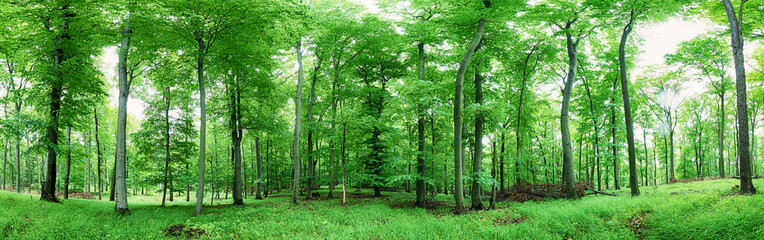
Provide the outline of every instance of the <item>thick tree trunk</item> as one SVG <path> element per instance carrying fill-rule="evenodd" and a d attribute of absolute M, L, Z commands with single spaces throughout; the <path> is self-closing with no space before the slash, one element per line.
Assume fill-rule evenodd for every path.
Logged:
<path fill-rule="evenodd" d="M 476 35 L 469 46 L 462 61 L 461 62 L 457 73 L 455 89 L 454 110 L 454 152 L 455 174 L 454 188 L 455 203 L 457 211 L 463 211 L 465 207 L 464 204 L 463 179 L 463 152 L 464 150 L 462 146 L 462 115 L 463 93 L 463 86 L 464 76 L 472 56 L 475 50 L 482 39 L 484 32 L 486 20 L 485 18 L 479 20 Z"/>
<path fill-rule="evenodd" d="M 292 196 L 291 200 L 294 205 L 298 203 L 300 168 L 299 142 L 301 122 L 301 96 L 303 80 L 304 77 L 303 72 L 302 53 L 301 46 L 301 40 L 298 40 L 296 47 L 298 66 L 298 80 L 296 90 L 296 95 L 294 100 L 295 108 L 294 135 L 294 141 L 292 147 L 292 155 L 294 159 L 293 174 Z"/>
<path fill-rule="evenodd" d="M 560 119 L 561 127 L 563 159 L 563 181 L 565 185 L 566 191 L 569 198 L 575 197 L 574 189 L 575 181 L 575 177 L 573 171 L 573 161 L 569 122 L 569 113 L 570 99 L 574 84 L 577 70 L 577 49 L 578 41 L 574 41 L 571 33 L 566 33 L 567 50 L 569 63 L 567 77 L 562 94 L 561 118 Z M 565 29 L 569 29 L 572 23 L 568 23 Z"/>
<path fill-rule="evenodd" d="M 417 169 L 418 176 L 416 183 L 416 204 L 422 206 L 425 202 L 425 185 L 424 178 L 426 173 L 425 156 L 425 109 L 424 104 L 420 102 L 418 105 L 418 119 L 417 123 L 418 137 Z M 419 59 L 418 79 L 423 82 L 425 78 L 425 56 L 424 43 L 421 42 L 417 44 Z"/>
<path fill-rule="evenodd" d="M 736 74 L 737 114 L 739 132 L 737 136 L 738 144 L 737 150 L 740 161 L 740 180 L 741 194 L 755 194 L 756 190 L 752 182 L 751 175 L 751 165 L 749 148 L 748 127 L 748 114 L 745 65 L 744 54 L 743 50 L 744 44 L 741 28 L 741 22 L 743 18 L 742 14 L 745 1 L 742 1 L 739 8 L 739 16 L 736 16 L 735 12 L 730 0 L 723 0 L 727 16 L 730 24 L 731 36 L 731 44 L 733 52 Z"/>
<path fill-rule="evenodd" d="M 199 85 L 200 117 L 199 146 L 199 172 L 198 177 L 197 198 L 194 215 L 199 215 L 202 209 L 204 193 L 204 176 L 205 170 L 206 148 L 206 124 L 207 120 L 206 111 L 206 94 L 204 74 L 204 62 L 205 54 L 207 49 L 202 36 L 199 32 L 194 32 L 195 39 L 198 43 L 197 56 L 197 80 Z"/>
<path fill-rule="evenodd" d="M 129 24 L 130 20 L 130 14 L 126 20 L 126 26 L 124 31 L 122 31 L 123 40 L 120 47 L 118 67 L 119 89 L 119 99 L 118 114 L 116 136 L 116 166 L 115 170 L 116 190 L 115 212 L 121 215 L 131 214 L 128 208 L 126 181 L 127 152 L 126 147 L 126 124 L 127 120 L 126 111 L 129 93 L 130 85 L 132 81 L 132 75 L 128 79 L 127 67 L 127 63 L 130 44 L 130 40 L 132 31 Z"/>
<path fill-rule="evenodd" d="M 630 188 L 632 197 L 640 195 L 637 171 L 636 154 L 636 150 L 633 119 L 631 109 L 629 91 L 628 69 L 626 63 L 626 50 L 625 50 L 628 38 L 633 28 L 635 11 L 633 9 L 630 13 L 629 21 L 623 30 L 619 47 L 619 65 L 621 85 L 622 99 L 624 108 L 627 136 L 628 153 L 630 177 Z"/>
<path fill-rule="evenodd" d="M 68 199 L 69 197 L 69 186 L 70 182 L 71 164 L 71 126 L 67 126 L 67 135 L 66 133 L 67 140 L 67 148 L 66 165 L 64 177 L 64 199 Z M 30 187 L 31 189 L 31 185 L 30 183 Z M 30 179 L 31 181 L 31 176 Z"/>
<path fill-rule="evenodd" d="M 56 196 L 57 160 L 57 155 L 56 148 L 58 145 L 59 112 L 61 107 L 62 95 L 64 93 L 63 86 L 64 77 L 62 73 L 58 73 L 53 79 L 49 99 L 50 108 L 49 111 L 49 122 L 47 128 L 47 142 L 48 158 L 46 172 L 46 179 L 41 191 L 41 200 L 52 202 L 59 202 Z M 69 21 L 67 18 L 68 13 L 65 13 L 69 6 L 65 4 L 61 9 L 62 15 L 61 36 L 55 38 L 55 44 L 56 46 L 53 53 L 54 69 L 61 69 L 63 64 L 66 60 L 64 53 L 64 43 L 70 39 L 68 32 L 69 28 Z M 19 170 L 17 179 L 20 179 L 20 172 Z M 21 185 L 20 180 L 16 184 Z M 17 190 L 20 190 L 20 186 L 17 186 Z"/>
<path fill-rule="evenodd" d="M 260 152 L 260 138 L 256 136 L 255 140 L 256 154 L 256 189 L 255 198 L 258 199 L 262 199 L 262 182 L 261 184 L 262 173 L 261 168 L 262 170 L 262 160 Z"/>

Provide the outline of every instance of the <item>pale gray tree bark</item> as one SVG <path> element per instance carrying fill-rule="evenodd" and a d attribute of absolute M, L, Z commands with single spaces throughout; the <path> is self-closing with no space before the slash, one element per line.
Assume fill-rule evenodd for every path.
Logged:
<path fill-rule="evenodd" d="M 455 172 L 454 189 L 455 203 L 457 211 L 463 211 L 465 207 L 464 204 L 464 196 L 463 173 L 464 165 L 463 154 L 464 150 L 462 144 L 463 125 L 462 121 L 463 89 L 464 76 L 472 56 L 483 37 L 486 23 L 486 19 L 484 18 L 479 20 L 476 34 L 468 48 L 459 66 L 457 73 L 455 85 L 454 112 L 454 138 L 453 142 L 454 148 L 454 158 Z"/>
<path fill-rule="evenodd" d="M 294 205 L 298 203 L 300 168 L 299 142 L 301 123 L 301 98 L 302 86 L 304 77 L 301 44 L 301 40 L 297 40 L 296 49 L 298 64 L 298 78 L 295 97 L 294 101 L 295 105 L 294 140 L 292 147 L 292 156 L 294 161 L 293 170 L 293 175 L 292 196 L 291 200 Z"/>

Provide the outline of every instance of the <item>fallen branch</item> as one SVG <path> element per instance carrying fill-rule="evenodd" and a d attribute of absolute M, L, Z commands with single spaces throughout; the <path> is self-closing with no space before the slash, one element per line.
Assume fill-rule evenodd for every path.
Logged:
<path fill-rule="evenodd" d="M 750 178 L 755 179 L 759 179 L 764 178 L 764 177 L 760 175 L 757 175 Z M 733 176 L 730 178 L 736 179 L 740 179 L 740 177 L 738 176 Z"/>
<path fill-rule="evenodd" d="M 599 194 L 611 196 L 617 196 L 617 195 L 613 193 L 603 192 L 604 191 L 590 190 L 593 191 L 593 194 Z"/>

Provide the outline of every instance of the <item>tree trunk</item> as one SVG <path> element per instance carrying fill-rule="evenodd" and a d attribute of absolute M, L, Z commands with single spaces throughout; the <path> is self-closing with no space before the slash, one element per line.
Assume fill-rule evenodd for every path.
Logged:
<path fill-rule="evenodd" d="M 484 209 L 481 197 L 482 193 L 482 188 L 478 178 L 477 177 L 482 171 L 482 155 L 483 145 L 482 141 L 483 135 L 483 127 L 484 117 L 482 112 L 477 111 L 475 118 L 475 134 L 473 162 L 473 174 L 471 200 L 471 209 L 476 210 L 480 210 Z M 475 84 L 475 100 L 477 105 L 481 106 L 484 104 L 483 99 L 482 84 L 484 80 L 480 73 L 480 66 L 484 59 L 479 59 L 477 64 L 476 64 L 474 80 Z"/>
<path fill-rule="evenodd" d="M 743 8 L 746 1 L 742 1 L 739 8 L 739 16 L 736 16 L 735 12 L 730 0 L 723 0 L 727 16 L 730 24 L 731 36 L 731 47 L 732 45 L 736 74 L 737 111 L 739 134 L 737 135 L 738 145 L 737 149 L 740 162 L 740 180 L 741 194 L 755 194 L 756 190 L 752 182 L 751 173 L 751 163 L 749 153 L 747 98 L 745 64 L 743 48 L 744 46 L 744 40 L 742 34 L 741 27 Z"/>
<path fill-rule="evenodd" d="M 231 120 L 230 118 L 232 138 L 232 148 L 231 157 L 234 164 L 233 194 L 233 205 L 243 205 L 242 188 L 242 173 L 241 150 L 241 142 L 243 137 L 241 129 L 241 125 L 239 113 L 240 104 L 237 98 L 239 91 L 238 81 L 234 75 L 234 82 L 231 86 L 230 92 L 231 104 L 230 108 L 231 112 Z"/>
<path fill-rule="evenodd" d="M 577 71 L 577 49 L 578 41 L 574 41 L 571 33 L 566 33 L 566 39 L 569 64 L 567 76 L 562 94 L 563 99 L 562 101 L 560 122 L 562 139 L 563 154 L 563 180 L 566 190 L 568 198 L 576 197 L 574 192 L 575 178 L 573 171 L 573 161 L 571 141 L 569 125 L 569 112 L 570 98 L 573 88 L 575 80 L 575 75 Z M 572 23 L 568 23 L 565 29 L 569 29 Z"/>
<path fill-rule="evenodd" d="M 261 168 L 262 170 L 262 160 L 260 152 L 260 138 L 256 136 L 255 140 L 256 154 L 256 189 L 255 198 L 257 199 L 261 199 L 263 198 L 261 194 L 262 190 L 262 182 L 261 184 L 262 173 Z"/>
<path fill-rule="evenodd" d="M 115 154 L 114 164 L 112 168 L 112 170 L 109 180 L 110 178 L 110 197 L 109 201 L 115 201 L 115 185 L 116 161 L 116 154 Z"/>
<path fill-rule="evenodd" d="M 345 170 L 346 148 L 346 134 L 347 130 L 346 123 L 343 123 L 343 139 L 341 145 L 341 161 L 342 193 L 342 205 L 346 204 L 346 177 Z"/>
<path fill-rule="evenodd" d="M 70 181 L 71 165 L 71 126 L 67 126 L 67 135 L 66 133 L 67 140 L 67 146 L 66 167 L 64 177 L 64 199 L 68 199 L 69 197 L 69 185 Z M 31 185 L 30 183 L 30 187 L 31 189 Z M 31 181 L 31 176 L 30 179 Z"/>
<path fill-rule="evenodd" d="M 123 40 L 120 47 L 118 67 L 119 89 L 119 99 L 118 114 L 116 136 L 116 154 L 115 165 L 116 195 L 115 212 L 121 215 L 131 214 L 128 208 L 126 181 L 126 164 L 127 160 L 126 141 L 126 124 L 127 120 L 126 111 L 129 93 L 130 85 L 132 81 L 132 75 L 128 79 L 127 67 L 127 63 L 130 44 L 130 40 L 132 31 L 129 24 L 130 20 L 130 14 L 128 14 L 128 19 L 126 19 L 126 26 L 124 31 L 122 31 Z"/>
<path fill-rule="evenodd" d="M 63 88 L 64 74 L 60 72 L 54 76 L 49 97 L 49 102 L 50 106 L 49 113 L 49 122 L 47 128 L 47 142 L 48 158 L 46 172 L 46 179 L 41 191 L 41 200 L 52 202 L 59 202 L 56 196 L 57 160 L 56 148 L 58 145 L 58 136 L 59 112 L 61 107 L 62 95 L 64 92 Z M 53 54 L 54 68 L 60 70 L 66 59 L 64 52 L 65 41 L 69 41 L 69 21 L 66 13 L 62 14 L 61 36 L 55 38 L 55 48 Z M 66 4 L 62 6 L 61 11 L 66 11 L 70 7 Z M 20 191 L 20 181 L 18 181 L 17 191 Z M 20 170 L 16 179 L 20 180 Z M 17 170 L 21 164 L 18 161 Z"/>
<path fill-rule="evenodd" d="M 416 184 L 416 204 L 422 206 L 425 204 L 425 186 L 424 177 L 426 173 L 425 152 L 425 124 L 424 120 L 425 110 L 424 104 L 420 102 L 418 105 L 418 119 L 417 123 L 418 137 L 417 171 L 418 174 Z M 425 78 L 425 56 L 424 43 L 421 42 L 417 44 L 419 59 L 418 79 L 423 82 Z"/>
<path fill-rule="evenodd" d="M 464 150 L 462 146 L 462 115 L 463 93 L 463 86 L 464 76 L 472 56 L 475 50 L 482 39 L 484 32 L 486 20 L 485 18 L 479 20 L 477 31 L 475 36 L 468 48 L 463 59 L 460 64 L 457 74 L 455 90 L 454 111 L 454 152 L 455 174 L 454 192 L 456 209 L 458 211 L 464 211 L 464 204 L 463 179 L 463 152 Z"/>
<path fill-rule="evenodd" d="M 161 207 L 165 207 L 165 201 L 167 193 L 168 183 L 169 168 L 170 158 L 170 129 L 169 112 L 171 105 L 170 90 L 168 86 L 165 90 L 165 96 L 166 101 L 165 116 L 166 129 L 165 130 L 165 164 L 164 168 L 163 189 L 162 199 L 161 203 Z"/>
<path fill-rule="evenodd" d="M 303 80 L 303 69 L 301 45 L 301 40 L 297 41 L 296 48 L 298 64 L 298 80 L 296 88 L 296 95 L 294 100 L 295 108 L 294 135 L 294 141 L 292 146 L 293 152 L 294 163 L 293 170 L 293 183 L 292 190 L 293 192 L 291 200 L 293 204 L 298 204 L 300 169 L 299 142 L 301 122 L 301 96 Z"/>
<path fill-rule="evenodd" d="M 500 191 L 504 192 L 507 190 L 505 186 L 505 168 L 504 164 L 505 146 L 505 134 L 503 131 L 501 134 L 501 148 L 499 156 L 499 167 Z"/>
<path fill-rule="evenodd" d="M 637 172 L 636 167 L 637 167 L 636 158 L 636 150 L 633 118 L 632 115 L 630 102 L 629 89 L 628 71 L 626 63 L 626 52 L 625 48 L 630 34 L 633 28 L 635 11 L 633 9 L 630 13 L 629 21 L 623 30 L 619 47 L 619 64 L 622 98 L 624 108 L 627 136 L 628 153 L 630 177 L 630 188 L 632 197 L 640 195 Z"/>
<path fill-rule="evenodd" d="M 266 167 L 265 174 L 266 178 L 265 183 L 265 187 L 263 197 L 268 197 L 268 196 L 270 189 L 269 182 L 270 184 L 270 162 L 271 154 L 270 150 L 271 140 L 267 138 L 266 143 L 266 149 L 265 151 L 266 155 L 265 160 L 266 158 Z"/>
<path fill-rule="evenodd" d="M 306 175 L 307 173 L 306 191 L 307 191 L 305 199 L 308 200 L 312 198 L 313 179 L 315 178 L 315 162 L 313 159 L 313 147 L 314 149 L 313 129 L 309 127 L 307 138 L 307 151 L 308 165 Z M 313 120 L 313 108 L 315 101 L 315 87 L 318 77 L 319 72 L 323 58 L 317 56 L 318 64 L 315 66 L 311 84 L 307 117 L 307 123 L 310 124 Z"/>
<path fill-rule="evenodd" d="M 195 39 L 198 43 L 197 54 L 197 80 L 199 85 L 200 117 L 199 146 L 199 169 L 197 193 L 197 198 L 194 215 L 199 215 L 202 209 L 204 193 L 204 176 L 205 170 L 206 148 L 206 124 L 207 120 L 206 111 L 206 94 L 204 74 L 204 62 L 205 54 L 207 49 L 202 36 L 199 32 L 194 32 Z"/>
<path fill-rule="evenodd" d="M 95 130 L 95 134 L 97 153 L 97 182 L 98 200 L 102 200 L 102 195 L 103 189 L 102 178 L 101 173 L 102 175 L 102 158 L 99 137 L 99 133 L 97 109 L 95 107 L 94 110 Z"/>
<path fill-rule="evenodd" d="M 617 128 L 615 107 L 612 107 L 611 110 L 612 137 L 612 143 L 613 165 L 614 186 L 616 190 L 620 190 L 620 165 L 618 161 L 617 151 L 618 153 L 617 147 L 616 128 Z M 613 91 L 615 92 L 617 84 L 617 80 L 614 80 L 613 85 Z M 615 96 L 611 94 L 611 102 L 615 102 Z"/>

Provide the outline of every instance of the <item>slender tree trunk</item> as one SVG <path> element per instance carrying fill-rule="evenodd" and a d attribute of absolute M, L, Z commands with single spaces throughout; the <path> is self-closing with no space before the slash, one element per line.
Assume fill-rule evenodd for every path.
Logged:
<path fill-rule="evenodd" d="M 97 110 L 95 107 L 94 109 L 95 130 L 95 134 L 97 153 L 97 176 L 98 200 L 102 200 L 102 195 L 103 189 L 102 178 L 101 173 L 102 175 L 102 158 L 100 144 L 99 136 L 98 117 Z"/>
<path fill-rule="evenodd" d="M 231 87 L 230 93 L 231 103 L 231 116 L 232 150 L 231 155 L 234 165 L 233 194 L 233 205 L 243 205 L 242 188 L 242 172 L 241 149 L 241 142 L 243 137 L 241 127 L 239 112 L 240 104 L 237 100 L 237 96 L 239 91 L 238 80 L 234 76 L 234 82 Z"/>
<path fill-rule="evenodd" d="M 640 195 L 637 172 L 636 167 L 637 167 L 636 158 L 636 147 L 634 139 L 635 138 L 634 131 L 634 126 L 630 103 L 628 71 L 626 63 L 626 50 L 625 50 L 628 38 L 633 28 L 635 11 L 633 9 L 630 13 L 629 23 L 623 28 L 619 49 L 619 64 L 622 98 L 624 108 L 627 136 L 628 153 L 630 177 L 630 188 L 632 197 Z"/>
<path fill-rule="evenodd" d="M 462 133 L 463 128 L 462 117 L 463 91 L 463 86 L 464 76 L 472 56 L 482 39 L 484 32 L 486 20 L 485 18 L 479 20 L 477 31 L 475 36 L 468 48 L 463 59 L 460 64 L 457 74 L 455 89 L 454 112 L 454 151 L 455 173 L 454 191 L 456 210 L 459 211 L 463 211 L 465 207 L 464 204 L 463 179 L 463 160 Z"/>
<path fill-rule="evenodd" d="M 341 161 L 342 193 L 342 205 L 346 204 L 346 177 L 345 170 L 346 148 L 346 142 L 347 124 L 343 122 L 343 139 L 341 145 Z"/>
<path fill-rule="evenodd" d="M 171 106 L 170 89 L 168 86 L 165 90 L 166 107 L 165 110 L 165 122 L 166 126 L 165 131 L 165 162 L 164 171 L 163 186 L 162 184 L 163 190 L 162 199 L 161 203 L 161 207 L 165 207 L 165 201 L 167 193 L 168 183 L 169 168 L 170 158 L 170 130 L 169 111 Z"/>
<path fill-rule="evenodd" d="M 649 165 L 649 161 L 647 144 L 646 137 L 646 132 L 647 131 L 643 130 L 643 137 L 645 156 L 645 179 L 644 183 L 646 187 L 647 186 L 649 185 L 649 169 L 650 171 Z"/>
<path fill-rule="evenodd" d="M 122 31 L 123 40 L 120 47 L 118 67 L 119 89 L 119 99 L 118 114 L 116 136 L 116 152 L 115 167 L 116 193 L 115 212 L 121 215 L 126 215 L 130 214 L 127 201 L 126 174 L 127 159 L 126 142 L 126 126 L 127 118 L 126 111 L 129 94 L 130 85 L 132 81 L 132 75 L 128 79 L 127 66 L 128 56 L 132 31 L 129 24 L 130 20 L 130 14 L 128 14 L 125 30 Z"/>
<path fill-rule="evenodd" d="M 507 190 L 505 186 L 505 168 L 504 164 L 505 146 L 505 134 L 503 131 L 501 134 L 501 148 L 499 156 L 499 166 L 500 184 L 500 188 L 503 193 Z"/>
<path fill-rule="evenodd" d="M 724 105 L 724 94 L 722 89 L 722 93 L 720 95 L 720 113 L 719 117 L 718 138 L 718 147 L 719 157 L 718 164 L 719 178 L 726 178 L 724 166 L 724 142 L 725 118 L 726 120 Z"/>
<path fill-rule="evenodd" d="M 116 155 L 113 156 L 115 156 L 111 173 L 110 177 L 108 177 L 110 181 L 109 183 L 110 185 L 110 197 L 109 201 L 115 201 L 115 182 L 116 164 Z"/>
<path fill-rule="evenodd" d="M 264 196 L 262 197 L 268 197 L 268 196 L 270 189 L 270 162 L 271 154 L 270 150 L 271 140 L 267 138 L 266 143 L 266 149 L 265 151 L 266 155 L 265 160 L 266 158 L 266 167 L 265 174 L 266 178 L 265 183 Z"/>
<path fill-rule="evenodd" d="M 291 200 L 294 205 L 298 203 L 300 168 L 299 142 L 301 123 L 301 96 L 303 80 L 303 69 L 301 45 L 301 40 L 298 40 L 296 47 L 298 66 L 298 80 L 296 90 L 296 95 L 294 100 L 295 106 L 294 136 L 294 141 L 292 146 L 294 162 L 293 171 L 293 181 L 292 192 L 293 192 Z M 344 158 L 343 160 L 343 170 L 344 168 Z"/>
<path fill-rule="evenodd" d="M 736 74 L 737 111 L 737 115 L 739 132 L 737 136 L 738 146 L 737 150 L 740 161 L 740 178 L 741 194 L 754 194 L 757 192 L 752 182 L 748 132 L 748 114 L 745 65 L 744 52 L 743 53 L 744 39 L 742 35 L 741 24 L 743 17 L 743 8 L 746 1 L 741 2 L 739 8 L 739 16 L 736 16 L 735 12 L 730 0 L 723 0 L 727 16 L 730 24 L 731 36 L 731 45 L 733 52 Z"/>
<path fill-rule="evenodd" d="M 483 127 L 484 117 L 482 112 L 478 111 L 475 117 L 475 134 L 473 162 L 473 176 L 476 177 L 482 172 L 482 156 L 483 146 L 482 142 L 483 134 Z M 472 184 L 471 203 L 471 209 L 476 210 L 484 209 L 481 197 L 482 193 L 482 188 L 478 178 L 473 178 Z M 484 59 L 479 59 L 477 64 L 476 64 L 474 80 L 475 84 L 475 103 L 481 106 L 485 103 L 483 101 L 482 84 L 484 80 L 480 73 L 480 66 Z"/>
<path fill-rule="evenodd" d="M 67 140 L 67 147 L 66 166 L 64 178 L 64 199 L 68 199 L 69 197 L 69 185 L 70 181 L 71 165 L 71 126 L 67 126 L 67 135 L 66 133 Z M 30 176 L 30 180 L 31 182 L 31 178 Z M 31 185 L 30 183 L 30 187 L 31 189 Z"/>
<path fill-rule="evenodd" d="M 7 162 L 8 154 L 8 149 L 7 138 L 6 141 L 3 146 L 4 155 L 3 162 L 3 175 L 2 186 L 2 190 L 6 190 L 7 171 L 7 166 L 8 160 Z"/>
<path fill-rule="evenodd" d="M 496 147 L 496 141 L 492 142 L 492 155 L 493 153 L 492 160 L 492 166 L 491 175 L 494 181 L 495 181 L 496 177 L 497 164 Z M 489 209 L 494 209 L 497 196 L 497 188 L 496 184 L 491 184 L 492 188 L 491 193 L 492 193 L 490 203 Z"/>
<path fill-rule="evenodd" d="M 417 123 L 418 137 L 417 169 L 418 176 L 416 183 L 416 204 L 422 206 L 425 204 L 425 185 L 424 178 L 426 173 L 425 152 L 425 113 L 425 109 L 424 104 L 420 102 L 418 105 L 418 119 Z M 425 56 L 424 43 L 421 42 L 417 44 L 419 59 L 418 79 L 423 82 L 425 78 Z"/>
<path fill-rule="evenodd" d="M 197 198 L 194 215 L 199 215 L 201 212 L 203 204 L 204 190 L 204 176 L 205 170 L 206 148 L 206 127 L 207 122 L 206 109 L 206 94 L 204 74 L 204 60 L 207 49 L 202 36 L 199 32 L 194 32 L 195 39 L 198 43 L 197 54 L 197 80 L 199 85 L 200 117 L 199 146 L 199 169 L 197 193 Z"/>
<path fill-rule="evenodd" d="M 567 53 L 568 53 L 569 65 L 567 76 L 562 94 L 563 99 L 562 102 L 560 123 L 561 121 L 561 129 L 563 153 L 563 181 L 566 187 L 567 197 L 571 198 L 576 197 L 574 190 L 575 181 L 575 177 L 573 173 L 573 160 L 572 151 L 569 122 L 569 114 L 570 98 L 573 88 L 575 80 L 575 76 L 577 71 L 577 49 L 578 41 L 574 41 L 571 33 L 566 33 Z M 572 22 L 568 22 L 566 29 L 570 29 Z"/>
<path fill-rule="evenodd" d="M 262 182 L 261 184 L 262 173 L 261 168 L 262 170 L 262 160 L 260 152 L 260 138 L 256 136 L 255 140 L 256 154 L 256 181 L 257 179 L 255 198 L 257 199 L 261 199 L 263 198 L 261 194 L 262 190 Z"/>
<path fill-rule="evenodd" d="M 613 166 L 614 186 L 616 190 L 620 190 L 620 165 L 618 161 L 618 156 L 616 131 L 617 127 L 615 107 L 612 107 L 611 110 L 612 137 L 612 146 L 613 162 Z M 613 91 L 616 92 L 617 83 L 616 79 L 613 83 Z M 615 95 L 611 94 L 611 102 L 615 102 Z"/>
<path fill-rule="evenodd" d="M 313 149 L 314 145 L 313 133 L 313 129 L 309 127 L 307 138 L 307 156 L 308 160 L 306 189 L 307 193 L 305 199 L 308 200 L 312 198 L 313 179 L 315 178 L 315 162 L 313 158 Z M 316 56 L 319 62 L 314 69 L 313 77 L 312 77 L 309 100 L 307 119 L 309 125 L 313 120 L 313 108 L 315 101 L 315 87 L 318 77 L 319 72 L 323 58 Z"/>

